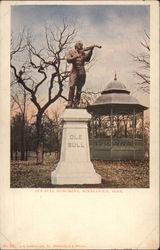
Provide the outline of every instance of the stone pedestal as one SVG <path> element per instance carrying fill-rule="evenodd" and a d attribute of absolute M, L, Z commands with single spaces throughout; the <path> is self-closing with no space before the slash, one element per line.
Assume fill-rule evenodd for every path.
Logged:
<path fill-rule="evenodd" d="M 94 169 L 93 165 L 90 160 L 89 142 L 88 137 L 88 131 L 87 122 L 91 119 L 91 115 L 84 109 L 66 109 L 62 115 L 62 118 L 64 122 L 63 127 L 62 141 L 61 152 L 60 160 L 57 166 L 56 170 L 51 173 L 51 183 L 60 185 L 69 184 L 97 184 L 101 183 L 101 176 L 96 173 Z"/>

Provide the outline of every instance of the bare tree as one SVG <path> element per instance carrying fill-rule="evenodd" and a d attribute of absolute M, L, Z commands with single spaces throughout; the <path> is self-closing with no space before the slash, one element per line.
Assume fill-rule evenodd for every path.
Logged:
<path fill-rule="evenodd" d="M 142 89 L 144 92 L 149 93 L 150 91 L 150 38 L 148 34 L 144 31 L 144 37 L 143 41 L 140 41 L 140 43 L 142 48 L 142 52 L 135 55 L 131 54 L 131 55 L 133 58 L 134 62 L 136 62 L 138 67 L 138 70 L 134 71 L 134 74 L 137 80 L 137 83 L 140 89 Z"/>
<path fill-rule="evenodd" d="M 44 115 L 44 118 L 46 118 L 46 122 L 47 120 L 49 126 L 48 127 L 52 135 L 53 138 L 54 136 L 54 141 L 56 142 L 56 146 L 55 150 L 56 156 L 57 161 L 60 157 L 61 140 L 62 134 L 62 121 L 60 117 L 60 112 L 56 109 L 53 110 L 52 109 L 50 113 L 46 111 Z M 52 149 L 53 151 L 53 146 Z"/>
<path fill-rule="evenodd" d="M 27 105 L 27 99 L 26 90 L 24 89 L 23 88 L 22 93 L 21 92 L 19 96 L 17 93 L 13 94 L 12 92 L 11 97 L 11 105 L 12 107 L 12 103 L 16 105 L 17 106 L 19 111 L 21 112 L 19 112 L 21 115 L 21 132 L 20 130 L 21 136 L 21 143 L 20 141 L 21 147 L 21 160 L 24 161 L 25 159 L 25 123 L 27 119 L 26 113 Z M 22 98 L 19 97 L 22 96 Z"/>
<path fill-rule="evenodd" d="M 56 26 L 52 28 L 46 26 L 44 34 L 45 34 L 45 48 L 38 48 L 38 45 L 35 46 L 32 38 L 30 34 L 25 34 L 24 30 L 19 36 L 15 46 L 12 38 L 11 43 L 11 65 L 12 73 L 18 84 L 19 84 L 24 88 L 26 92 L 30 94 L 30 99 L 37 111 L 36 116 L 37 144 L 37 164 L 43 163 L 43 147 L 42 124 L 42 116 L 49 106 L 55 102 L 60 98 L 67 100 L 63 94 L 63 87 L 69 75 L 65 58 L 65 53 L 67 49 L 69 49 L 71 44 L 76 36 L 76 31 L 74 27 L 71 31 L 69 26 L 64 23 L 61 28 Z M 43 101 L 39 99 L 45 89 L 48 93 L 46 98 Z M 19 59 L 23 58 L 23 62 Z"/>
<path fill-rule="evenodd" d="M 88 106 L 94 103 L 94 102 L 100 94 L 101 92 L 102 91 L 96 92 L 89 90 L 85 90 L 87 91 L 82 91 L 82 94 L 80 103 L 80 107 L 84 108 L 88 108 L 86 107 Z"/>

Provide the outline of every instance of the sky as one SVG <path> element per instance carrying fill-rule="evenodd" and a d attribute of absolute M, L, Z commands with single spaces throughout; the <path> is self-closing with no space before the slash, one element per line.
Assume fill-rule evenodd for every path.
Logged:
<path fill-rule="evenodd" d="M 137 89 L 136 80 L 133 75 L 136 65 L 133 61 L 130 53 L 135 54 L 143 51 L 140 42 L 144 37 L 144 29 L 149 35 L 150 13 L 149 6 L 145 5 L 19 5 L 17 6 L 12 6 L 11 13 L 11 29 L 13 34 L 15 34 L 22 30 L 24 26 L 30 29 L 38 40 L 40 43 L 45 23 L 61 25 L 64 18 L 69 25 L 75 24 L 78 29 L 77 41 L 79 40 L 83 41 L 84 46 L 89 46 L 94 44 L 101 45 L 103 49 L 95 49 L 94 52 L 95 60 L 91 68 L 87 74 L 86 84 L 85 85 L 84 90 L 102 91 L 108 83 L 114 79 L 114 75 L 116 70 L 118 80 L 125 84 L 128 89 L 133 93 L 136 98 L 140 100 L 142 104 L 149 106 L 149 96 L 140 91 L 140 92 L 134 91 Z"/>

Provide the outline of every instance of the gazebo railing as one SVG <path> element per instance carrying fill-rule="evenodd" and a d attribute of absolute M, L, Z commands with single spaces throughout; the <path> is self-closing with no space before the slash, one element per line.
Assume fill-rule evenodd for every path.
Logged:
<path fill-rule="evenodd" d="M 144 143 L 143 139 L 135 138 L 133 141 L 133 138 L 113 138 L 111 143 L 111 138 L 95 138 L 89 140 L 90 145 L 91 159 L 98 159 L 113 160 L 113 159 L 117 160 L 121 160 L 134 159 L 132 160 L 140 159 L 144 157 Z"/>

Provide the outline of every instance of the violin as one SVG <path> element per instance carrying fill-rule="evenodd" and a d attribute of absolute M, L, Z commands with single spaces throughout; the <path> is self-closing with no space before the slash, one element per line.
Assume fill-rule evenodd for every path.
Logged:
<path fill-rule="evenodd" d="M 83 51 L 87 51 L 92 49 L 96 47 L 98 48 L 102 48 L 102 46 L 94 45 L 87 47 L 83 49 Z"/>

